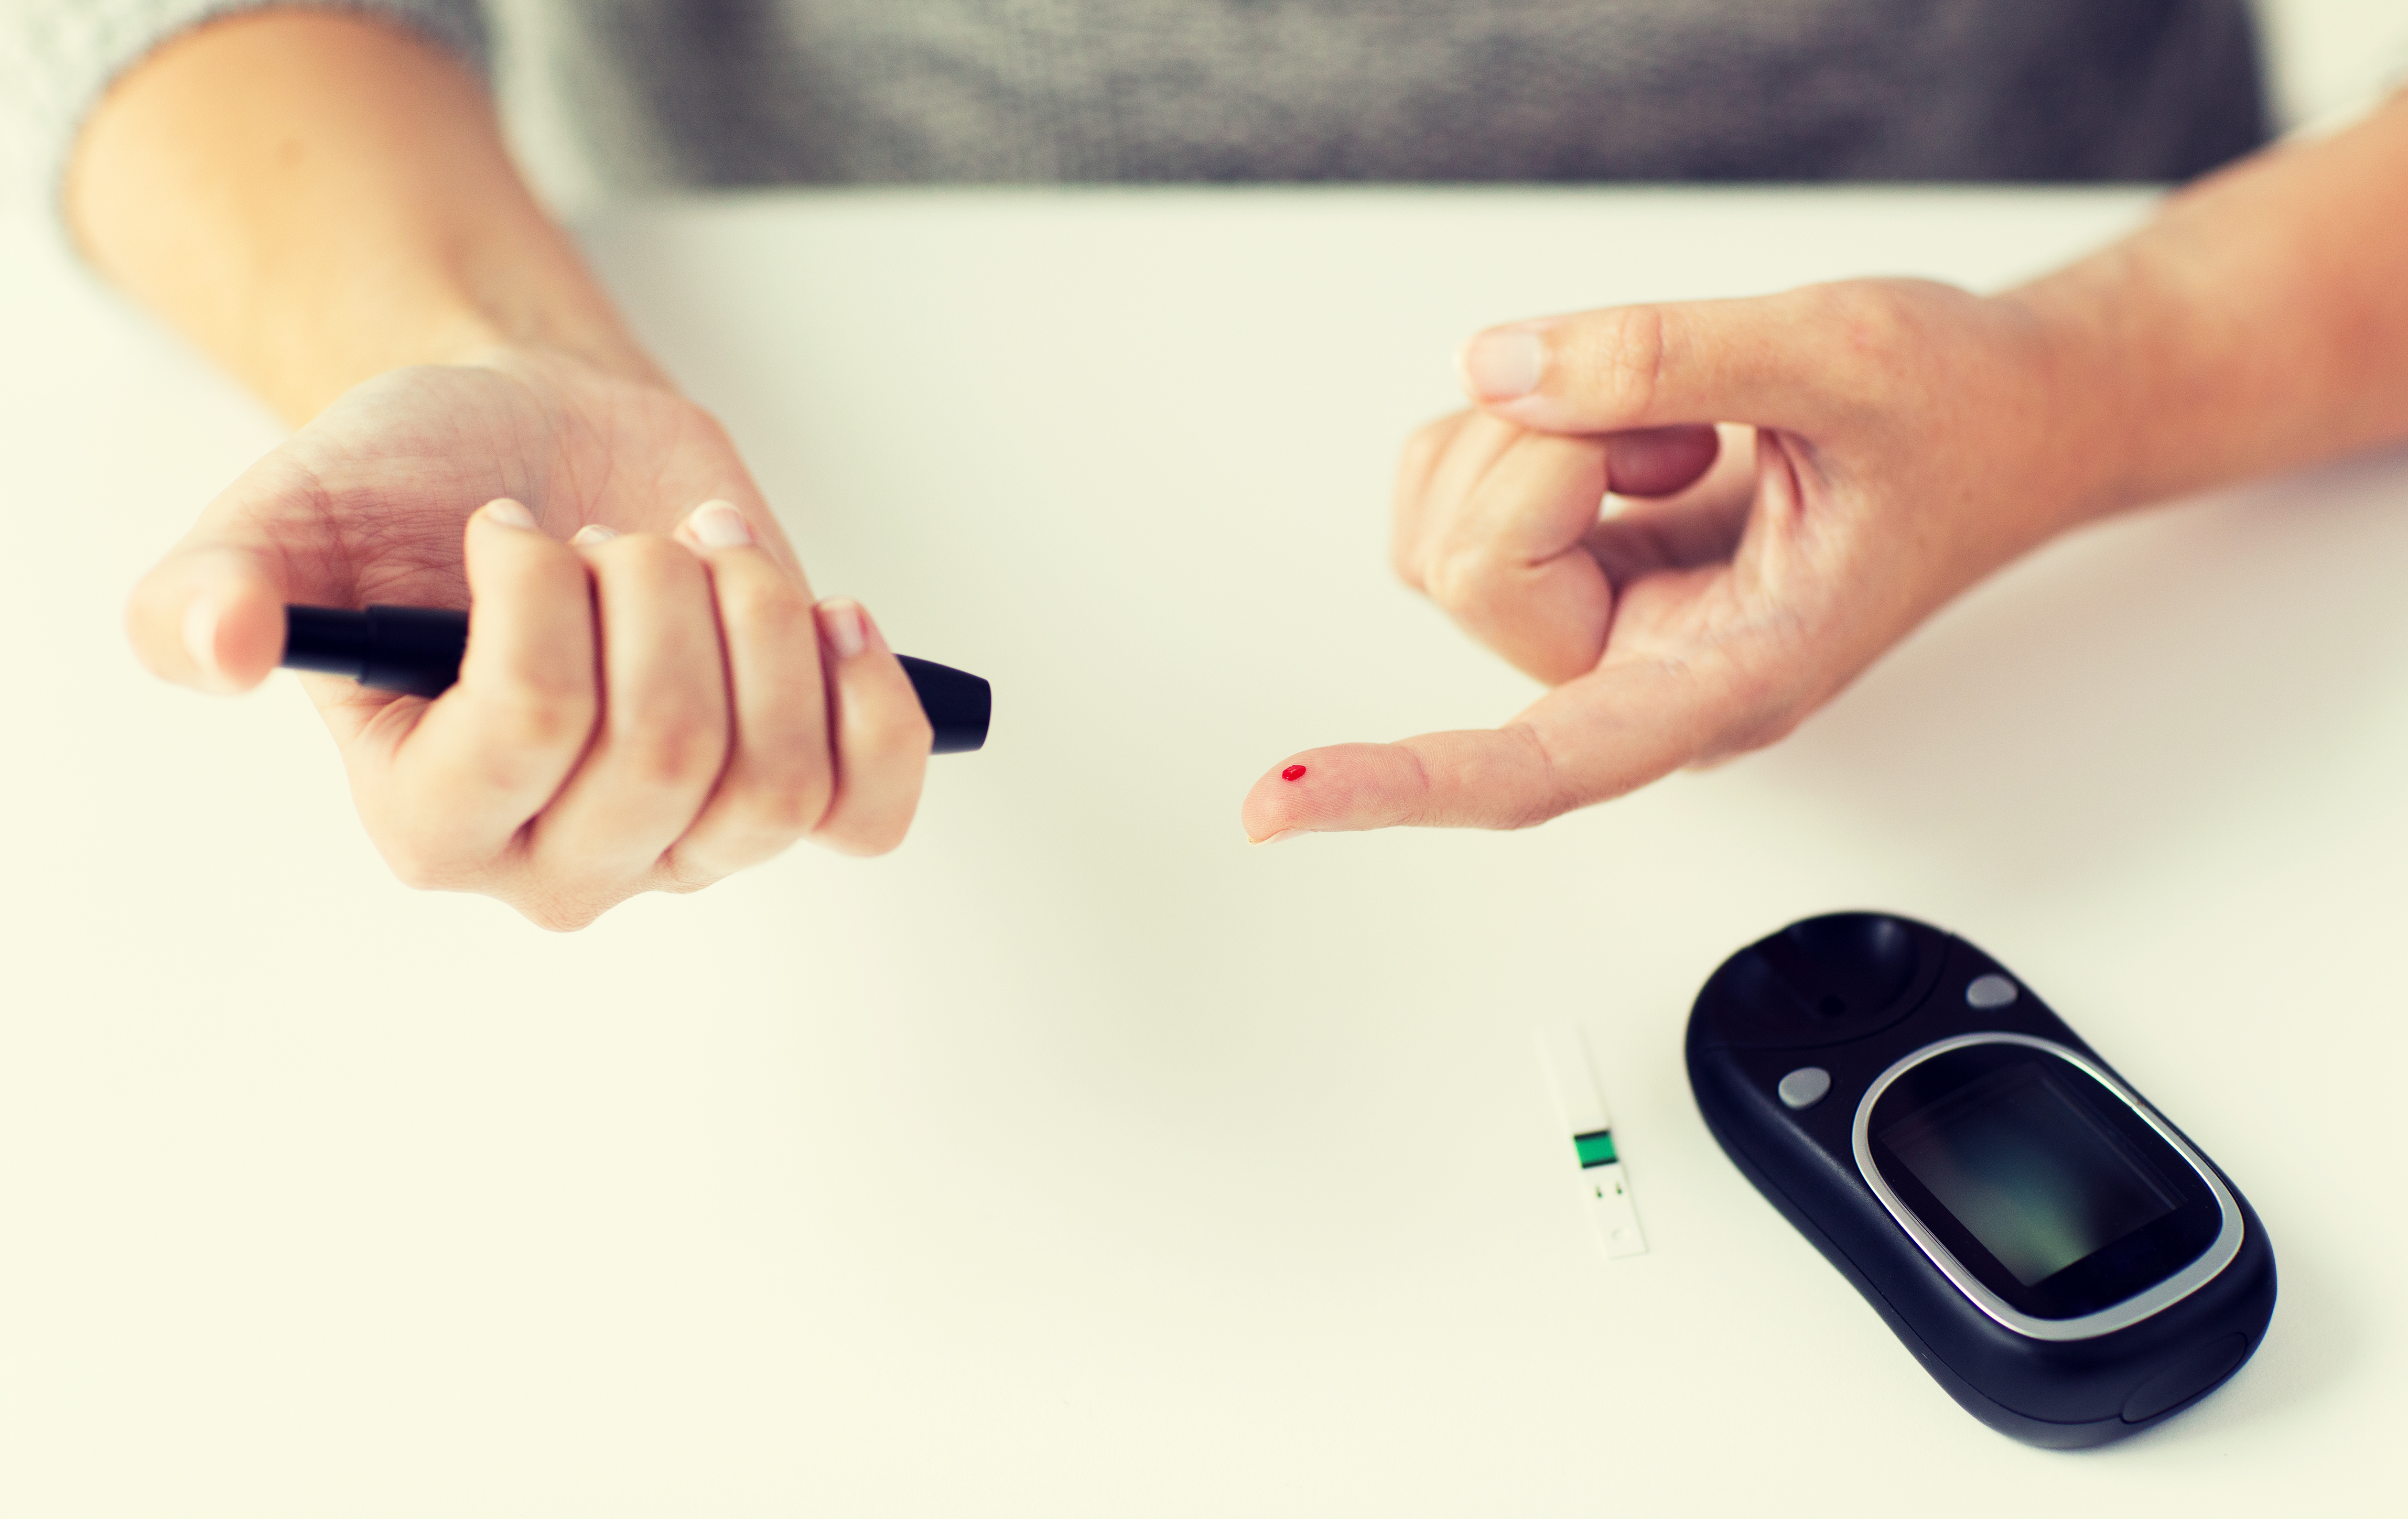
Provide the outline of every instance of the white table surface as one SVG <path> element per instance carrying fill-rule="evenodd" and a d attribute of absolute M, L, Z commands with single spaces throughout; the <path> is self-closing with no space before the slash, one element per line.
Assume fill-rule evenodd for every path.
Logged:
<path fill-rule="evenodd" d="M 1990 286 L 2079 250 L 2143 214 L 2135 193 L 1268 193 L 788 196 L 616 213 L 588 229 L 597 261 L 671 368 L 732 425 L 825 591 L 862 595 L 903 647 L 992 677 L 999 711 L 987 752 L 939 762 L 909 846 L 868 865 L 803 851 L 696 896 L 636 901 L 579 936 L 547 937 L 487 900 L 403 891 L 362 839 L 330 747 L 290 679 L 228 702 L 150 682 L 115 631 L 130 580 L 278 431 L 250 401 L 67 265 L 26 222 L 0 225 L 0 407 L 12 560 L 0 616 L 0 1511 L 15 1515 L 2352 1513 L 2397 1504 L 2408 1397 L 2400 1184 L 2408 902 L 2408 454 L 2354 464 L 2112 526 L 2052 548 L 1957 604 L 1781 749 L 1520 835 L 1396 833 L 1247 848 L 1235 809 L 1259 769 L 1297 747 L 1502 720 L 1530 691 L 1387 577 L 1383 527 L 1393 451 L 1411 424 L 1452 405 L 1452 345 L 1484 321 L 1632 298 L 1749 292 L 1858 271 L 1924 272 Z M 1963 1415 L 1715 1149 L 1689 1098 L 1679 1047 L 1690 997 L 1725 953 L 1799 915 L 1862 904 L 1904 910 L 1970 935 L 2023 974 L 2241 1182 L 2276 1242 L 2283 1297 L 2264 1349 L 2225 1391 L 2157 1432 L 2086 1455 L 2023 1449 Z M 1584 1025 L 1602 1069 L 1653 1253 L 1608 1263 L 1588 1237 L 1531 1032 L 1565 1017 Z"/>

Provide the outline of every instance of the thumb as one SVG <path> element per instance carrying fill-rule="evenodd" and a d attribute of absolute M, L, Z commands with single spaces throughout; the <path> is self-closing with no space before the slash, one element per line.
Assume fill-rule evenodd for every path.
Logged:
<path fill-rule="evenodd" d="M 208 691 L 235 692 L 253 687 L 277 666 L 283 653 L 287 600 L 347 606 L 354 572 L 318 480 L 280 448 L 257 462 L 208 506 L 190 534 L 139 580 L 128 600 L 126 624 L 130 639 L 145 666 L 165 680 Z"/>
<path fill-rule="evenodd" d="M 1845 346 L 1828 325 L 1829 300 L 1810 290 L 1759 298 L 1623 307 L 1514 323 L 1481 332 L 1458 354 L 1459 378 L 1467 394 L 1491 414 L 1538 431 L 1591 434 L 1695 423 L 1744 423 L 1813 434 L 1827 419 L 1831 364 Z"/>
<path fill-rule="evenodd" d="M 282 655 L 285 635 L 284 597 L 275 557 L 259 549 L 220 540 L 187 541 L 145 575 L 133 591 L 126 611 L 127 631 L 137 654 L 152 672 L 171 681 L 208 691 L 235 693 L 255 685 L 276 667 Z"/>

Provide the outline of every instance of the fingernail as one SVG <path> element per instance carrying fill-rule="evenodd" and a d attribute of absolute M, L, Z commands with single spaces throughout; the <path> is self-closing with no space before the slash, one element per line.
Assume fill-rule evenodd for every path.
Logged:
<path fill-rule="evenodd" d="M 1463 347 L 1458 361 L 1461 380 L 1468 393 L 1484 403 L 1509 400 L 1531 393 L 1540 383 L 1545 364 L 1545 343 L 1541 333 L 1526 327 L 1497 328 L 1479 334 Z"/>
<path fill-rule="evenodd" d="M 866 615 L 859 604 L 849 599 L 834 599 L 819 603 L 817 610 L 829 645 L 838 657 L 849 659 L 862 652 L 867 646 Z"/>
<path fill-rule="evenodd" d="M 569 541 L 572 546 L 591 545 L 608 541 L 620 536 L 617 530 L 599 523 L 590 523 L 579 529 Z"/>
<path fill-rule="evenodd" d="M 488 520 L 502 525 L 523 530 L 534 530 L 538 525 L 535 517 L 525 506 L 514 500 L 504 498 L 488 503 L 482 510 Z"/>
<path fill-rule="evenodd" d="M 213 598 L 203 595 L 189 604 L 182 622 L 182 638 L 189 656 L 204 679 L 214 681 L 218 674 L 214 647 L 222 610 Z"/>
<path fill-rule="evenodd" d="M 1276 832 L 1263 838 L 1250 841 L 1256 846 L 1264 846 L 1290 839 L 1311 830 L 1297 828 L 1287 828 Z"/>
<path fill-rule="evenodd" d="M 754 539 L 747 521 L 739 509 L 725 500 L 713 500 L 697 507 L 689 516 L 688 526 L 696 540 L 708 548 L 729 548 L 748 545 Z"/>

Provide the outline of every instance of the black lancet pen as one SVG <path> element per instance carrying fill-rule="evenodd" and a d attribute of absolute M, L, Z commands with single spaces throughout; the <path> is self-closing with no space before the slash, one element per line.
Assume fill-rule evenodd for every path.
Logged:
<path fill-rule="evenodd" d="M 286 607 L 286 641 L 280 663 L 287 667 L 337 674 L 372 687 L 433 697 L 455 683 L 467 636 L 468 613 L 453 609 L 373 605 L 361 611 L 293 605 Z M 934 731 L 932 753 L 975 752 L 985 742 L 991 715 L 991 685 L 982 678 L 933 662 L 897 655 Z"/>

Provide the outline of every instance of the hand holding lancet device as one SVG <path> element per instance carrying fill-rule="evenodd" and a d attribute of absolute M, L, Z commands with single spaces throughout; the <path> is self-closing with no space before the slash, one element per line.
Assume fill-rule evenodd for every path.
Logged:
<path fill-rule="evenodd" d="M 1688 1025 L 1685 1053 L 1694 1093 L 1711 1131 L 1746 1177 L 1854 1284 L 1929 1373 L 1966 1409 L 1993 1427 L 2033 1444 L 2063 1448 L 2103 1444 L 2173 1414 L 2221 1384 L 2258 1345 L 2276 1299 L 2274 1260 L 2261 1223 L 2230 1180 L 2119 1077 L 2028 988 L 1971 944 L 1909 918 L 1845 912 L 1799 922 L 1732 955 L 1700 991 Z"/>
<path fill-rule="evenodd" d="M 467 636 L 468 613 L 446 609 L 375 606 L 357 611 L 294 605 L 286 607 L 287 636 L 280 662 L 285 666 L 343 675 L 368 686 L 433 697 L 455 683 Z M 932 753 L 972 752 L 983 746 L 991 717 L 991 686 L 984 679 L 933 662 L 897 655 L 934 732 Z"/>

